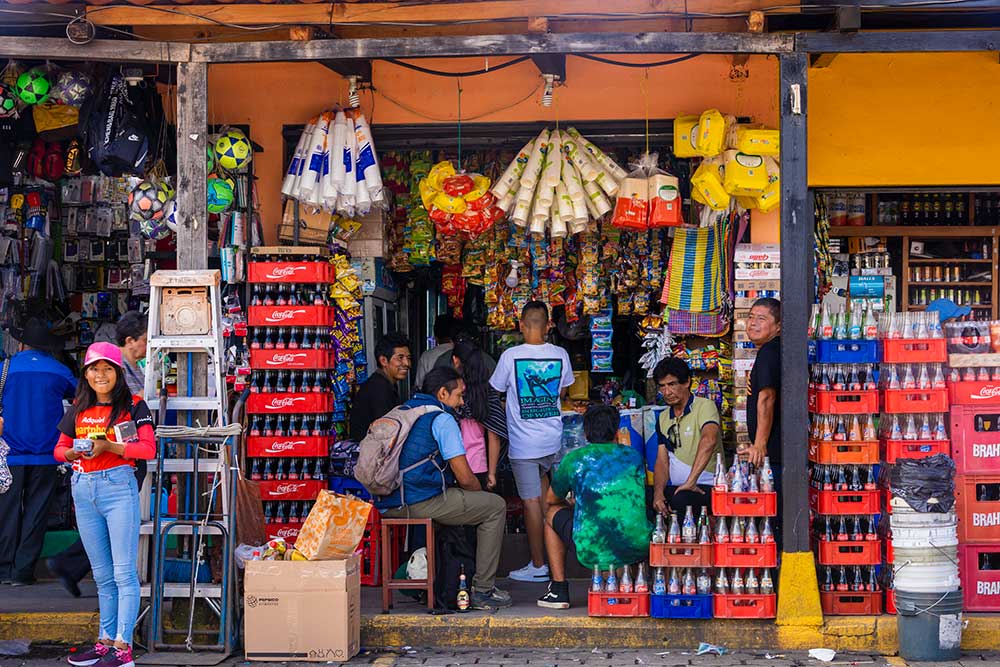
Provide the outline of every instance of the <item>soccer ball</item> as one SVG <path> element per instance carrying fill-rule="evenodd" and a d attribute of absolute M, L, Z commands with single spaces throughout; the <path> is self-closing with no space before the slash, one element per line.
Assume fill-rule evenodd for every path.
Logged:
<path fill-rule="evenodd" d="M 139 221 L 158 220 L 164 216 L 164 206 L 169 198 L 162 188 L 152 181 L 145 180 L 139 183 L 131 192 L 128 199 L 131 217 Z"/>
<path fill-rule="evenodd" d="M 138 222 L 139 229 L 142 234 L 149 239 L 154 240 L 160 240 L 170 235 L 171 231 L 167 225 L 164 218 L 156 219 L 143 219 Z"/>
<path fill-rule="evenodd" d="M 27 104 L 32 105 L 44 103 L 48 98 L 51 85 L 46 73 L 41 68 L 33 68 L 22 74 L 17 78 L 16 89 L 17 93 L 21 100 Z"/>
<path fill-rule="evenodd" d="M 0 83 L 0 118 L 7 118 L 15 115 L 18 103 L 18 96 L 15 90 L 8 85 Z"/>
<path fill-rule="evenodd" d="M 213 146 L 210 142 L 207 148 L 207 171 L 210 175 L 214 171 L 215 167 L 215 154 Z"/>
<path fill-rule="evenodd" d="M 177 208 L 176 199 L 169 199 L 164 207 L 164 213 L 163 220 L 169 230 L 176 233 L 177 231 L 177 223 L 176 216 Z"/>
<path fill-rule="evenodd" d="M 226 211 L 232 205 L 234 198 L 233 188 L 224 180 L 219 178 L 209 178 L 207 186 L 207 208 L 210 213 L 218 214 Z"/>
<path fill-rule="evenodd" d="M 239 129 L 230 129 L 220 136 L 215 143 L 215 152 L 219 165 L 227 171 L 235 171 L 246 167 L 252 158 L 253 150 L 251 145 L 245 134 Z"/>
<path fill-rule="evenodd" d="M 55 101 L 65 105 L 80 107 L 93 92 L 93 85 L 91 77 L 84 73 L 71 70 L 67 70 L 60 75 L 52 89 L 52 96 Z"/>
<path fill-rule="evenodd" d="M 161 190 L 165 193 L 168 200 L 174 199 L 176 192 L 172 185 L 166 181 L 162 181 L 159 186 Z"/>

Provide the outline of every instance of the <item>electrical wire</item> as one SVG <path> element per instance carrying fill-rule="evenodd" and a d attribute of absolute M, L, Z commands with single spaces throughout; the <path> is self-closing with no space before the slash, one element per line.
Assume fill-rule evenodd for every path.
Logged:
<path fill-rule="evenodd" d="M 530 56 L 521 56 L 495 66 L 485 68 L 478 70 L 459 72 L 453 72 L 431 69 L 393 58 L 383 58 L 379 60 L 415 71 L 426 74 L 438 76 L 459 78 L 464 77 L 481 75 L 501 70 L 530 60 Z"/>
<path fill-rule="evenodd" d="M 589 54 L 567 54 L 572 56 L 607 64 L 617 66 L 633 68 L 648 68 L 664 66 L 675 64 L 696 58 L 706 54 L 698 53 L 681 56 L 676 58 L 648 63 L 635 63 L 616 60 Z"/>
<path fill-rule="evenodd" d="M 450 122 L 454 122 L 455 118 L 445 118 L 432 116 L 395 99 L 387 94 L 383 91 L 379 91 L 379 95 L 387 101 L 408 112 L 426 120 L 445 123 Z M 475 115 L 469 116 L 463 116 L 463 121 L 467 122 L 476 120 L 511 109 L 521 104 L 532 97 L 543 87 L 540 82 L 536 87 L 523 97 L 510 104 Z"/>

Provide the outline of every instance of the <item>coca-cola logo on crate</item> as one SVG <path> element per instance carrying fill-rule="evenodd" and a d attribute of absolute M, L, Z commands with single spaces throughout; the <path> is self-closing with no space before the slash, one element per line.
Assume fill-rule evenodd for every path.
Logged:
<path fill-rule="evenodd" d="M 971 393 L 969 398 L 977 400 L 984 400 L 994 398 L 1000 396 L 1000 385 L 985 385 L 979 389 L 979 393 Z"/>
<path fill-rule="evenodd" d="M 305 397 L 285 397 L 283 398 L 273 398 L 270 403 L 264 406 L 267 410 L 277 410 L 292 407 L 297 403 L 307 400 Z"/>
<path fill-rule="evenodd" d="M 307 312 L 302 309 L 295 310 L 273 311 L 265 320 L 270 323 L 278 323 L 290 320 L 294 318 L 298 315 L 303 315 Z"/>
<path fill-rule="evenodd" d="M 278 279 L 291 276 L 298 272 L 306 269 L 306 266 L 296 266 L 291 266 L 277 267 L 272 269 L 265 277 L 269 279 Z"/>
<path fill-rule="evenodd" d="M 302 440 L 295 441 L 274 442 L 268 447 L 265 449 L 266 453 L 280 453 L 292 450 L 298 446 L 305 446 L 306 441 Z"/>
<path fill-rule="evenodd" d="M 290 527 L 286 527 L 275 531 L 275 538 L 292 538 L 296 537 L 299 533 L 299 529 Z"/>
<path fill-rule="evenodd" d="M 306 488 L 308 483 L 283 483 L 275 486 L 269 493 L 270 496 L 279 496 L 293 494 L 301 492 L 302 490 Z"/>
<path fill-rule="evenodd" d="M 278 354 L 265 361 L 266 365 L 278 366 L 288 364 L 294 363 L 298 360 L 306 358 L 307 354 L 305 353 L 286 353 L 282 354 Z"/>

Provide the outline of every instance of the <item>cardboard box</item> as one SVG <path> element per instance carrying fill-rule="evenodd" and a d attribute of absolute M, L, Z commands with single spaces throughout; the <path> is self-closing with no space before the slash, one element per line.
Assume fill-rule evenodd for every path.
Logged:
<path fill-rule="evenodd" d="M 781 276 L 781 268 L 735 268 L 734 275 L 735 280 L 780 280 Z"/>
<path fill-rule="evenodd" d="M 743 360 L 750 360 L 755 359 L 757 355 L 758 349 L 754 347 L 755 348 L 734 348 L 734 359 Z"/>
<path fill-rule="evenodd" d="M 734 262 L 763 262 L 780 263 L 780 244 L 737 244 L 735 250 Z"/>
<path fill-rule="evenodd" d="M 780 292 L 781 288 L 781 280 L 738 280 L 734 282 L 734 291 L 745 291 L 749 290 L 760 291 L 776 291 Z"/>
<path fill-rule="evenodd" d="M 735 371 L 746 371 L 748 372 L 753 369 L 754 359 L 734 359 L 733 366 Z"/>
<path fill-rule="evenodd" d="M 246 660 L 274 662 L 285 661 L 346 662 L 360 651 L 360 558 L 355 555 L 345 560 L 319 561 L 251 561 L 246 563 L 244 631 Z"/>

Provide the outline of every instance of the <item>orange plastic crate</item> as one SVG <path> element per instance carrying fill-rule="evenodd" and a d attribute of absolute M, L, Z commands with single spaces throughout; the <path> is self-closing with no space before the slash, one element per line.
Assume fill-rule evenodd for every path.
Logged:
<path fill-rule="evenodd" d="M 950 454 L 951 446 L 949 440 L 882 440 L 880 446 L 880 453 L 883 461 L 893 464 L 899 459 L 916 459 L 929 457 L 938 454 Z"/>
<path fill-rule="evenodd" d="M 930 413 L 938 413 L 947 412 L 949 408 L 948 388 L 939 389 L 883 389 L 883 412 L 890 414 Z"/>
<path fill-rule="evenodd" d="M 815 392 L 816 399 L 814 412 L 821 414 L 872 414 L 879 412 L 879 395 L 877 390 L 850 391 L 834 390 L 819 390 Z"/>
<path fill-rule="evenodd" d="M 824 615 L 881 615 L 883 595 L 882 590 L 873 592 L 821 592 L 821 604 Z"/>
<path fill-rule="evenodd" d="M 762 595 L 735 595 L 731 594 L 721 595 L 717 594 L 713 596 L 714 614 L 715 618 L 774 618 L 776 614 L 776 594 Z"/>
<path fill-rule="evenodd" d="M 882 553 L 880 541 L 829 541 L 822 539 L 817 542 L 818 550 L 818 562 L 822 565 L 880 565 Z"/>
<path fill-rule="evenodd" d="M 594 617 L 648 617 L 650 613 L 650 593 L 598 593 L 590 591 L 588 595 L 588 615 Z M 612 599 L 615 603 L 611 604 Z"/>
<path fill-rule="evenodd" d="M 651 567 L 712 567 L 713 544 L 668 544 L 650 543 L 649 552 L 649 560 Z"/>
<path fill-rule="evenodd" d="M 947 344 L 946 339 L 888 339 L 882 341 L 882 361 L 886 363 L 942 363 L 948 361 Z"/>
<path fill-rule="evenodd" d="M 777 547 L 776 543 L 760 544 L 734 543 L 714 544 L 714 563 L 716 567 L 735 568 L 772 568 L 777 567 Z"/>
<path fill-rule="evenodd" d="M 777 492 L 735 493 L 724 491 L 712 490 L 712 513 L 716 516 L 752 516 L 756 517 L 777 516 Z"/>
<path fill-rule="evenodd" d="M 879 462 L 879 441 L 846 442 L 842 441 L 831 441 L 810 439 L 808 457 L 811 462 L 827 465 L 864 464 L 875 464 Z"/>

